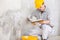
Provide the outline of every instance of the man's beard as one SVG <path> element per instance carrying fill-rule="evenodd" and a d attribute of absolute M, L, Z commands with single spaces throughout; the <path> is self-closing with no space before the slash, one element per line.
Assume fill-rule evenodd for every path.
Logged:
<path fill-rule="evenodd" d="M 45 11 L 40 11 L 42 13 Z"/>

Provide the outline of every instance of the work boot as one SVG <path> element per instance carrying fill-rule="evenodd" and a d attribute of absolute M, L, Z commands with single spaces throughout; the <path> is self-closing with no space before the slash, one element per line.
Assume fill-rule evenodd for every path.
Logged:
<path fill-rule="evenodd" d="M 41 40 L 46 40 L 48 39 L 43 39 L 41 34 Z"/>
<path fill-rule="evenodd" d="M 44 39 L 42 40 L 46 40 L 48 39 Z"/>

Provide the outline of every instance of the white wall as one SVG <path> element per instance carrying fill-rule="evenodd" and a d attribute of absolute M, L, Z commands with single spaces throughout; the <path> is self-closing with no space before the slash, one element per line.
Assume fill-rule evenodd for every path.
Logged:
<path fill-rule="evenodd" d="M 3 23 L 3 20 L 6 19 L 6 21 L 9 21 L 9 20 L 8 20 L 5 18 L 5 16 L 3 16 L 3 18 L 1 18 L 2 15 L 4 15 L 8 10 L 15 10 L 16 11 L 16 10 L 20 10 L 21 7 L 21 4 L 20 3 L 21 3 L 21 0 L 0 0 L 0 40 L 15 40 L 15 36 L 13 37 L 12 32 L 13 31 L 12 28 L 10 28 L 11 26 L 8 25 L 10 22 L 5 26 L 5 28 L 3 28 L 3 26 L 1 27 L 1 23 Z M 8 31 L 9 30 L 9 32 L 6 34 L 6 31 Z M 8 19 L 9 17 L 7 17 Z M 11 21 L 11 20 L 10 21 Z M 5 23 L 6 24 L 6 23 Z"/>
<path fill-rule="evenodd" d="M 58 31 L 60 36 L 60 0 L 58 0 L 58 3 L 59 7 L 58 5 L 59 9 L 59 28 Z"/>
<path fill-rule="evenodd" d="M 21 0 L 0 0 L 0 16 L 1 14 L 2 13 L 8 10 L 16 10 L 21 8 L 21 4 L 20 6 Z"/>

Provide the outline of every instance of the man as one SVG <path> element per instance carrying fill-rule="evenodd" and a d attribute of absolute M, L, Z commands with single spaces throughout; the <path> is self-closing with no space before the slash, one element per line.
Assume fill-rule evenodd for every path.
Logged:
<path fill-rule="evenodd" d="M 42 34 L 41 35 L 42 39 L 40 40 L 47 40 L 49 34 L 52 30 L 53 27 L 50 23 L 49 15 L 48 14 L 46 10 L 46 4 L 45 6 L 43 1 L 42 4 L 39 8 L 38 6 L 37 8 L 31 15 L 28 19 L 28 20 L 33 22 L 30 22 L 34 25 L 36 25 L 38 22 L 40 25 L 42 30 Z M 41 31 L 40 29 L 39 31 Z M 32 21 L 33 20 L 35 21 Z M 36 21 L 37 20 L 39 21 Z"/>

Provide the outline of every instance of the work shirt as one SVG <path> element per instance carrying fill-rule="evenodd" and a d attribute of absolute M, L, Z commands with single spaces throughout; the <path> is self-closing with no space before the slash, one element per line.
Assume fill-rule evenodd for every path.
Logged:
<path fill-rule="evenodd" d="M 39 10 L 36 10 L 32 12 L 29 18 L 29 19 L 33 19 L 34 16 L 35 19 L 33 20 L 41 20 L 39 19 L 44 20 L 50 20 L 49 12 L 46 10 L 45 11 L 41 13 Z M 48 25 L 50 25 L 52 27 L 53 26 L 50 22 Z M 41 25 L 40 23 L 36 23 L 36 24 Z"/>
<path fill-rule="evenodd" d="M 39 10 L 35 10 L 31 15 L 30 18 L 32 19 L 33 16 L 36 17 L 37 21 L 39 19 L 45 20 L 48 20 L 49 19 L 48 14 L 45 10 L 42 14 Z"/>

